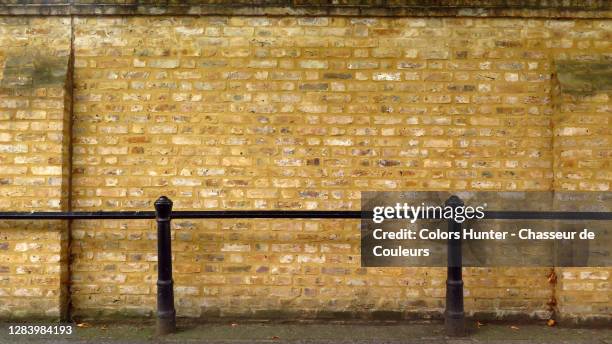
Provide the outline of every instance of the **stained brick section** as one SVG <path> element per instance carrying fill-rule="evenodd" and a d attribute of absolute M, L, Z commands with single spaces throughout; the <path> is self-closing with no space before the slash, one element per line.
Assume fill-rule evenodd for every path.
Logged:
<path fill-rule="evenodd" d="M 70 90 L 66 86 L 69 78 L 70 20 L 63 18 L 5 18 L 0 18 L 1 33 L 0 38 L 2 75 L 0 79 L 0 211 L 59 211 L 68 209 L 68 198 L 70 127 Z M 68 288 L 67 279 L 68 233 L 65 221 L 4 221 L 0 222 L 0 317 L 5 318 L 59 317 L 66 314 Z"/>
<path fill-rule="evenodd" d="M 608 55 L 594 53 L 572 61 L 559 61 L 556 65 L 557 84 L 554 92 L 555 106 L 554 148 L 556 157 L 555 164 L 555 187 L 562 190 L 595 191 L 609 191 L 612 178 L 612 171 L 610 163 L 612 156 L 612 135 L 610 119 L 612 114 L 611 102 L 612 90 L 610 86 L 612 66 L 608 63 L 600 61 Z M 557 286 L 558 306 L 560 312 L 565 318 L 579 317 L 583 314 L 599 315 L 609 313 L 612 292 L 610 288 L 610 269 L 592 269 L 564 268 L 558 271 L 561 277 Z M 596 316 L 585 318 L 591 320 L 601 320 Z"/>

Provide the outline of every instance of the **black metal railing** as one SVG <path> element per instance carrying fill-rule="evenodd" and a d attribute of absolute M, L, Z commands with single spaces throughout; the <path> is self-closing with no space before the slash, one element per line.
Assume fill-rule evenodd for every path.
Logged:
<path fill-rule="evenodd" d="M 326 219 L 330 218 L 341 219 L 358 219 L 371 214 L 360 211 L 339 211 L 335 210 L 323 211 L 272 210 L 217 210 L 213 211 L 172 211 L 172 219 L 208 219 L 237 218 L 311 218 Z M 100 219 L 156 219 L 155 211 L 99 211 L 97 212 L 0 212 L 0 220 L 54 220 L 87 219 L 93 220 Z M 517 219 L 526 220 L 530 219 L 569 220 L 612 220 L 612 212 L 566 212 L 544 211 L 484 211 L 484 219 Z M 436 219 L 433 210 L 427 219 Z"/>
<path fill-rule="evenodd" d="M 172 201 L 164 195 L 154 202 L 155 211 L 121 211 L 99 212 L 0 212 L 0 220 L 63 220 L 80 219 L 84 220 L 109 219 L 157 219 L 158 257 L 157 304 L 157 332 L 162 335 L 174 332 L 176 328 L 176 314 L 174 304 L 171 251 L 171 239 L 170 232 L 172 219 L 263 219 L 297 218 L 304 219 L 358 219 L 371 216 L 370 213 L 359 211 L 307 211 L 285 210 L 189 211 L 172 211 Z M 446 332 L 450 336 L 465 336 L 465 317 L 463 299 L 461 240 L 458 240 L 448 240 L 448 256 L 445 319 Z M 541 211 L 485 211 L 484 219 L 535 219 L 558 220 L 612 220 L 612 212 L 563 212 Z M 446 206 L 459 207 L 464 203 L 458 196 L 451 196 L 446 202 Z M 461 232 L 461 224 L 448 219 L 448 232 Z M 436 216 L 428 216 L 430 220 Z"/>

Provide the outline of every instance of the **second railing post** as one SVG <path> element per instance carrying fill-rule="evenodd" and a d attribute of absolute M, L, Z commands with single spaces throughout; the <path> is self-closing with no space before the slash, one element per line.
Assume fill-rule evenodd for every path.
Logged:
<path fill-rule="evenodd" d="M 447 264 L 446 301 L 445 318 L 445 322 L 446 334 L 453 337 L 466 335 L 463 295 L 462 264 L 462 252 L 461 245 L 462 225 L 453 219 L 448 219 L 448 233 L 459 233 L 459 239 L 454 239 L 451 237 L 448 241 Z M 463 201 L 458 197 L 454 195 L 447 200 L 445 205 L 455 208 L 464 206 Z"/>
<path fill-rule="evenodd" d="M 172 269 L 171 234 L 171 225 L 172 201 L 164 196 L 162 196 L 154 202 L 155 207 L 157 226 L 158 254 L 158 269 L 157 292 L 157 334 L 163 335 L 175 332 L 176 328 L 176 314 L 174 304 Z"/>

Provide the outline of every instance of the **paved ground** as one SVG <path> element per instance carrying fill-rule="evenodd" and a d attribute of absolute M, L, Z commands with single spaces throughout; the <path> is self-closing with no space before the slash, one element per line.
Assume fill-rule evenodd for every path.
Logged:
<path fill-rule="evenodd" d="M 381 324 L 283 324 L 230 323 L 215 323 L 215 324 L 181 325 L 179 333 L 159 338 L 155 336 L 153 324 L 86 324 L 82 327 L 78 327 L 75 334 L 67 337 L 37 336 L 15 336 L 8 333 L 7 324 L 1 324 L 0 344 L 17 343 L 50 344 L 63 343 L 76 344 L 93 343 L 106 344 L 185 343 L 193 344 L 202 343 L 230 344 L 257 343 L 341 344 L 393 344 L 397 343 L 418 344 L 474 344 L 479 343 L 502 344 L 557 344 L 561 343 L 582 344 L 612 344 L 612 329 L 574 329 L 554 327 L 548 327 L 544 324 L 539 325 L 485 324 L 478 328 L 474 327 L 468 337 L 457 339 L 446 338 L 441 323 Z"/>

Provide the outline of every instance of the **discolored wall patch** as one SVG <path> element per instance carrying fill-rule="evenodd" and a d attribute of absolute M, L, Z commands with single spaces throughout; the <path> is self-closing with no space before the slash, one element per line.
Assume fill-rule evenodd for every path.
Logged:
<path fill-rule="evenodd" d="M 65 84 L 68 67 L 69 56 L 53 56 L 38 52 L 26 51 L 11 54 L 5 60 L 2 77 L 0 83 L 1 87 L 20 88 L 37 87 L 61 84 Z"/>
<path fill-rule="evenodd" d="M 561 93 L 580 95 L 592 95 L 599 92 L 608 91 L 612 91 L 612 62 L 593 62 L 571 61 L 556 62 L 556 71 Z"/>

